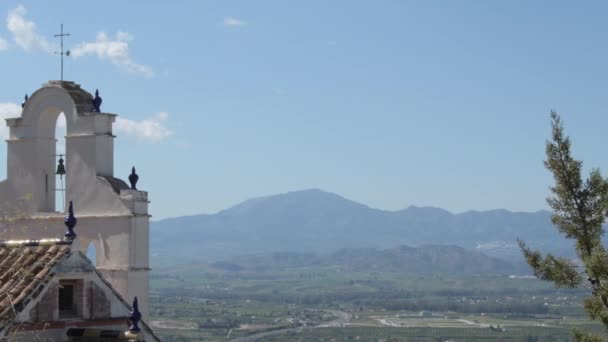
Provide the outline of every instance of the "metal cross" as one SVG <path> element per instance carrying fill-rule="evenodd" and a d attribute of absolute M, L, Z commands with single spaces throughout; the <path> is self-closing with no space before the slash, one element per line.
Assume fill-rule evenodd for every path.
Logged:
<path fill-rule="evenodd" d="M 65 52 L 64 53 L 63 46 L 63 38 L 64 36 L 68 36 L 71 34 L 67 33 L 63 34 L 63 24 L 61 24 L 61 33 L 59 34 L 54 35 L 54 37 L 60 37 L 61 43 L 61 48 L 60 52 L 55 52 L 56 54 L 60 54 L 61 56 L 61 81 L 63 81 L 63 64 L 64 66 L 63 60 L 63 56 L 70 56 L 70 51 L 68 50 Z"/>

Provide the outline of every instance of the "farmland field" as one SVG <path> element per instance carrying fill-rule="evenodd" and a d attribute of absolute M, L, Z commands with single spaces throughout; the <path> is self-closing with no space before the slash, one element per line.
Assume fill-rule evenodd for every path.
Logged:
<path fill-rule="evenodd" d="M 328 268 L 269 271 L 261 273 L 228 272 L 192 265 L 177 269 L 158 270 L 151 276 L 152 294 L 151 314 L 154 328 L 164 341 L 351 341 L 569 341 L 573 328 L 602 333 L 601 326 L 588 320 L 580 304 L 586 293 L 582 290 L 557 290 L 547 283 L 539 280 L 504 276 L 453 276 L 363 272 L 349 272 Z"/>

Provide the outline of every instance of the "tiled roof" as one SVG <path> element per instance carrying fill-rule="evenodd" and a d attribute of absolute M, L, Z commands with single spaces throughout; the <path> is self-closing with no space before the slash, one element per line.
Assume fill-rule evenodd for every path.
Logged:
<path fill-rule="evenodd" d="M 51 270 L 56 263 L 71 252 L 70 248 L 71 242 L 58 239 L 46 239 L 42 240 L 0 241 L 0 326 L 11 321 L 28 303 L 40 293 L 52 276 Z"/>
<path fill-rule="evenodd" d="M 121 180 L 121 179 L 110 176 L 97 176 L 98 178 L 105 179 L 111 186 L 115 193 L 120 194 L 120 191 L 123 190 L 130 189 L 130 188 L 125 181 Z"/>
<path fill-rule="evenodd" d="M 92 105 L 93 96 L 89 93 L 80 87 L 80 85 L 73 82 L 65 81 L 51 81 L 44 85 L 42 89 L 46 87 L 60 87 L 66 90 L 76 105 L 78 113 L 89 112 L 93 112 L 93 103 Z"/>
<path fill-rule="evenodd" d="M 53 267 L 72 254 L 72 240 L 54 239 L 45 239 L 41 240 L 0 241 L 0 332 L 9 326 L 17 315 L 33 300 L 39 296 L 54 275 Z M 102 275 L 97 269 L 92 268 L 99 277 L 128 309 L 133 309 Z M 144 321 L 140 321 L 146 332 L 156 341 L 161 341 Z M 89 262 L 85 255 L 80 252 L 74 253 L 80 253 L 83 258 Z M 121 321 L 124 322 L 124 317 L 120 317 Z"/>

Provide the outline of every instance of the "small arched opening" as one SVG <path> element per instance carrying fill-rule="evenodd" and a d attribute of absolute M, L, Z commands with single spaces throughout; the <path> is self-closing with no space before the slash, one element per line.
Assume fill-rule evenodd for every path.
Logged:
<path fill-rule="evenodd" d="M 91 241 L 88 246 L 86 251 L 86 255 L 89 260 L 91 260 L 92 264 L 95 265 L 96 265 L 96 245 L 95 241 Z"/>
<path fill-rule="evenodd" d="M 67 129 L 65 114 L 62 111 L 57 118 L 55 129 L 55 159 L 56 163 L 55 174 L 55 206 L 54 211 L 65 212 L 66 206 L 66 201 L 65 197 L 67 180 L 66 179 L 67 175 L 65 166 L 66 146 L 66 133 Z"/>

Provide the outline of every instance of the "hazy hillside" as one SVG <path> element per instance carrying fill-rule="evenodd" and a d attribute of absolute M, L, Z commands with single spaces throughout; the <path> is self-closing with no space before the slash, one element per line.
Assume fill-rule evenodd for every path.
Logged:
<path fill-rule="evenodd" d="M 515 239 L 520 237 L 534 244 L 557 251 L 568 245 L 557 234 L 550 221 L 550 213 L 545 211 L 530 213 L 515 213 L 504 210 L 496 210 L 481 212 L 472 211 L 458 214 L 453 214 L 442 209 L 411 207 L 398 211 L 385 211 L 372 208 L 321 190 L 307 190 L 252 199 L 213 215 L 200 215 L 168 219 L 151 223 L 151 253 L 155 263 L 220 260 L 239 255 L 281 251 L 326 253 L 345 248 L 391 248 L 402 245 L 447 244 L 456 245 L 471 249 L 477 248 L 485 253 L 496 256 L 513 256 L 519 253 L 515 247 Z"/>
<path fill-rule="evenodd" d="M 312 253 L 278 252 L 249 255 L 232 258 L 228 261 L 213 263 L 212 267 L 227 271 L 256 271 L 260 272 L 307 267 L 336 267 L 346 271 L 367 272 L 393 272 L 423 274 L 435 273 L 450 274 L 502 274 L 521 270 L 521 268 L 499 259 L 493 258 L 476 251 L 470 251 L 458 246 L 442 245 L 430 245 L 417 247 L 401 246 L 389 249 L 381 250 L 369 248 L 360 248 L 342 249 L 333 253 L 322 255 Z"/>

